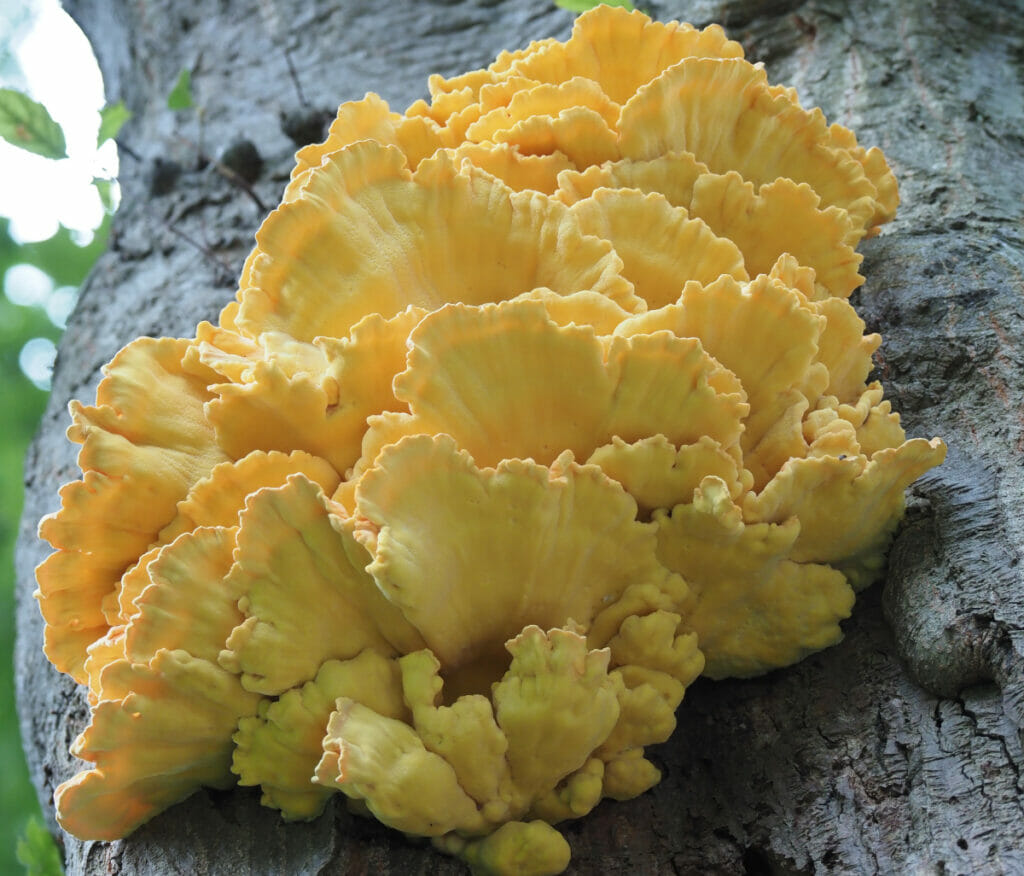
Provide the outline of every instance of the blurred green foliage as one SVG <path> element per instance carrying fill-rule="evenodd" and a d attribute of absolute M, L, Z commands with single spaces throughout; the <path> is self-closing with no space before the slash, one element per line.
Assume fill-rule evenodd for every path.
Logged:
<path fill-rule="evenodd" d="M 615 7 L 621 7 L 631 11 L 635 8 L 629 0 L 554 0 L 555 5 L 573 12 L 581 13 L 600 5 L 605 5 Z"/>
<path fill-rule="evenodd" d="M 0 663 L 0 813 L 0 874 L 23 872 L 40 876 L 54 876 L 62 872 L 59 854 L 44 824 L 22 751 L 14 698 L 13 667 L 10 657 L 14 641 L 14 549 L 23 502 L 23 458 L 46 404 L 47 392 L 37 387 L 22 371 L 19 356 L 24 345 L 32 339 L 46 338 L 56 343 L 62 331 L 47 315 L 44 300 L 35 305 L 16 304 L 6 295 L 7 269 L 20 264 L 32 265 L 50 276 L 54 287 L 78 287 L 106 245 L 109 215 L 87 245 L 79 245 L 71 231 L 62 227 L 49 239 L 23 244 L 11 236 L 9 220 L 0 216 L 0 278 L 4 287 L 0 299 L 0 386 L 2 390 L 4 419 L 0 434 L 0 648 L 6 656 Z M 64 135 L 58 126 L 54 135 L 49 114 L 33 101 L 10 90 L 0 89 L 0 135 L 31 151 L 57 158 L 63 153 Z M 115 133 L 126 117 L 124 113 L 114 111 L 106 131 Z M 15 135 L 7 136 L 6 122 Z"/>
<path fill-rule="evenodd" d="M 188 109 L 194 106 L 191 87 L 191 72 L 187 69 L 182 69 L 174 86 L 168 96 L 167 101 L 167 107 L 175 111 Z"/>
<path fill-rule="evenodd" d="M 108 105 L 102 109 L 100 114 L 101 118 L 100 125 L 97 136 L 97 147 L 102 146 L 106 140 L 115 138 L 124 124 L 131 118 L 132 114 L 126 107 L 123 101 Z"/>
<path fill-rule="evenodd" d="M 17 845 L 16 854 L 18 861 L 24 868 L 27 876 L 61 876 L 63 869 L 59 853 L 41 819 L 33 818 L 27 824 L 26 829 Z"/>
<path fill-rule="evenodd" d="M 12 303 L 6 295 L 0 295 L 0 380 L 4 402 L 4 423 L 0 433 L 0 648 L 7 657 L 0 662 L 0 812 L 0 873 L 19 873 L 17 856 L 31 855 L 31 863 L 21 862 L 29 873 L 49 874 L 61 872 L 53 867 L 56 851 L 39 818 L 39 808 L 21 749 L 14 700 L 12 664 L 14 629 L 14 548 L 23 501 L 23 459 L 47 400 L 47 392 L 36 387 L 21 371 L 18 354 L 29 339 L 42 337 L 57 341 L 61 333 L 41 306 L 25 306 Z M 78 246 L 69 230 L 62 228 L 49 240 L 19 245 L 8 233 L 8 221 L 0 216 L 0 278 L 10 266 L 21 263 L 32 264 L 49 274 L 57 286 L 78 286 L 106 244 L 106 223 L 88 246 Z M 32 828 L 30 817 L 38 820 Z M 46 854 L 47 841 L 52 853 Z"/>
<path fill-rule="evenodd" d="M 49 239 L 24 243 L 11 233 L 11 220 L 0 215 L 0 398 L 4 402 L 0 419 L 0 875 L 56 876 L 62 872 L 60 855 L 43 818 L 22 751 L 14 698 L 13 663 L 15 567 L 14 550 L 23 504 L 23 465 L 25 455 L 49 396 L 24 373 L 21 353 L 31 341 L 37 349 L 58 341 L 69 301 L 106 245 L 110 218 L 118 197 L 115 180 L 98 178 L 92 180 L 108 213 L 88 244 L 80 245 L 79 234 L 61 226 Z M 21 51 L 36 29 L 57 5 L 53 0 L 0 0 L 0 137 L 20 148 L 56 162 L 77 148 L 72 161 L 87 162 L 74 131 L 62 129 L 45 106 L 27 95 L 25 91 L 46 91 L 44 84 L 32 79 L 42 69 L 22 66 L 30 55 Z M 24 285 L 8 294 L 8 269 L 27 264 L 44 272 L 52 282 L 52 295 L 31 295 L 32 303 L 25 303 Z M 132 113 L 119 101 L 100 110 L 96 146 L 116 137 Z M 81 56 L 48 61 L 56 76 L 68 81 L 80 75 Z M 50 21 L 44 43 L 55 33 L 61 46 L 68 37 Z M 65 120 L 76 127 L 89 124 L 84 115 Z M 93 158 L 92 164 L 105 176 L 109 171 Z M 21 525 L 32 530 L 36 521 L 25 520 Z M 68 192 L 72 201 L 82 193 Z"/>
<path fill-rule="evenodd" d="M 13 552 L 22 503 L 22 468 L 24 453 L 46 401 L 46 395 L 21 373 L 18 363 L 18 353 L 23 342 L 41 331 L 52 333 L 53 329 L 44 313 L 11 304 L 6 297 L 0 297 L 0 383 L 3 387 L 5 424 L 0 433 L 0 646 L 5 656 L 0 663 L 0 808 L 5 816 L 0 821 L 0 873 L 14 873 L 19 871 L 14 855 L 16 841 L 24 829 L 28 816 L 40 812 L 22 752 L 15 709 L 11 658 L 14 633 L 14 581 Z"/>
<path fill-rule="evenodd" d="M 51 237 L 41 241 L 21 244 L 12 239 L 9 233 L 9 220 L 0 215 L 0 276 L 10 267 L 19 263 L 31 264 L 49 274 L 57 286 L 78 286 L 82 281 L 96 259 L 106 249 L 106 231 L 109 221 L 109 216 L 95 233 L 92 241 L 84 246 L 77 244 L 71 231 L 62 227 Z"/>

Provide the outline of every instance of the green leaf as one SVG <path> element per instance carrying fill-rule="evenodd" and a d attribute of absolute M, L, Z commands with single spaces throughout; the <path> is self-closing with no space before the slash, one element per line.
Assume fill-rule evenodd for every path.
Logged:
<path fill-rule="evenodd" d="M 191 108 L 193 104 L 191 88 L 191 75 L 189 69 L 183 69 L 180 73 L 175 85 L 169 95 L 167 101 L 168 108 L 177 111 Z"/>
<path fill-rule="evenodd" d="M 605 5 L 613 7 L 621 7 L 633 12 L 635 8 L 629 0 L 554 0 L 556 6 L 575 12 L 580 13 L 587 11 L 599 5 Z"/>
<path fill-rule="evenodd" d="M 25 150 L 53 159 L 67 158 L 65 137 L 62 129 L 53 119 L 45 107 L 21 92 L 11 89 L 0 89 L 0 137 Z"/>
<path fill-rule="evenodd" d="M 106 140 L 115 138 L 124 124 L 131 118 L 132 114 L 124 105 L 123 101 L 119 101 L 115 104 L 111 104 L 103 108 L 100 112 L 101 118 L 96 146 L 101 146 Z"/>
<path fill-rule="evenodd" d="M 95 177 L 93 177 L 93 184 L 96 188 L 106 213 L 111 214 L 115 211 L 117 206 L 113 187 L 115 180 Z"/>
<path fill-rule="evenodd" d="M 25 868 L 27 876 L 63 876 L 63 869 L 60 856 L 52 836 L 37 817 L 33 817 L 28 822 L 24 833 L 17 843 L 16 852 L 17 859 Z"/>

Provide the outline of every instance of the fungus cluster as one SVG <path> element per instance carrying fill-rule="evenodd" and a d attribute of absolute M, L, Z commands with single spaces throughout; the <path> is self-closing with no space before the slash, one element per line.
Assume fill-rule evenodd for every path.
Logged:
<path fill-rule="evenodd" d="M 551 825 L 584 815 L 603 798 L 631 799 L 660 780 L 644 749 L 669 738 L 686 686 L 697 677 L 754 676 L 838 642 L 856 592 L 878 576 L 909 483 L 944 457 L 941 441 L 907 440 L 878 383 L 867 381 L 877 344 L 846 299 L 862 281 L 856 245 L 894 215 L 898 190 L 883 156 L 767 78 L 716 25 L 703 30 L 602 6 L 578 18 L 569 41 L 543 40 L 456 78 L 430 77 L 430 98 L 397 115 L 375 94 L 342 106 L 324 144 L 303 148 L 281 204 L 261 226 L 234 301 L 189 339 L 136 339 L 106 366 L 94 406 L 70 405 L 83 478 L 61 489 L 62 509 L 40 525 L 55 552 L 37 570 L 47 657 L 87 689 L 92 719 L 72 750 L 91 765 L 56 790 L 58 820 L 67 831 L 85 839 L 118 839 L 200 787 L 256 786 L 285 819 L 311 819 L 340 791 L 355 810 L 462 857 L 481 873 L 558 873 L 568 865 L 569 845 Z"/>

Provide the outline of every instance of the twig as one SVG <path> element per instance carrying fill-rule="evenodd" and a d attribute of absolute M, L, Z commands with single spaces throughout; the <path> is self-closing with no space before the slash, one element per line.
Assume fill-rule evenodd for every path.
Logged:
<path fill-rule="evenodd" d="M 234 272 L 232 268 L 218 257 L 209 246 L 201 243 L 197 241 L 189 235 L 168 222 L 160 220 L 163 227 L 196 249 L 211 261 L 229 277 L 233 276 Z"/>
<path fill-rule="evenodd" d="M 290 76 L 294 84 L 300 104 L 304 107 L 308 107 L 309 104 L 304 95 L 298 75 L 297 71 L 292 60 L 290 53 L 286 47 L 283 51 Z"/>
<path fill-rule="evenodd" d="M 262 214 L 269 212 L 267 208 L 253 188 L 250 183 L 233 170 L 215 159 L 210 159 L 204 156 L 212 165 L 215 170 L 230 183 L 244 192 L 251 198 Z"/>

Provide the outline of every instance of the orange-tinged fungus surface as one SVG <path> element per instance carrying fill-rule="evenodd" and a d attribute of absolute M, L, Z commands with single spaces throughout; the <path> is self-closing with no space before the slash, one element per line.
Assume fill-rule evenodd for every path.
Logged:
<path fill-rule="evenodd" d="M 805 111 L 788 91 L 778 91 L 768 85 L 765 70 L 742 59 L 686 58 L 645 86 L 624 106 L 619 121 L 619 151 L 622 158 L 647 159 L 672 151 L 690 151 L 717 174 L 734 170 L 759 187 L 783 176 L 797 183 L 809 183 L 825 206 L 837 206 L 848 211 L 855 227 L 869 233 L 893 217 L 897 202 L 889 168 L 866 165 L 865 156 L 844 137 L 837 137 L 820 110 Z"/>
<path fill-rule="evenodd" d="M 59 787 L 55 795 L 59 823 L 70 833 L 108 840 L 121 838 L 164 809 L 204 786 L 228 788 L 236 782 L 230 769 L 232 752 L 231 733 L 241 717 L 254 713 L 259 697 L 243 690 L 235 677 L 212 663 L 181 651 L 160 650 L 149 662 L 135 664 L 123 659 L 110 664 L 103 672 L 103 698 L 93 707 L 91 724 L 74 742 L 71 753 L 95 765 Z"/>
<path fill-rule="evenodd" d="M 855 229 L 846 211 L 836 207 L 822 208 L 820 199 L 811 186 L 782 177 L 757 188 L 737 172 L 713 173 L 689 152 L 671 152 L 650 160 L 624 160 L 590 167 L 583 171 L 559 172 L 557 197 L 570 205 L 592 196 L 600 188 L 635 190 L 663 195 L 673 206 L 684 208 L 689 216 L 703 221 L 718 235 L 731 241 L 741 251 L 746 271 L 749 277 L 772 272 L 781 256 L 789 253 L 799 264 L 814 270 L 823 295 L 847 296 L 864 281 L 858 272 L 862 257 L 853 249 L 863 235 Z M 820 297 L 816 290 L 809 297 Z"/>
<path fill-rule="evenodd" d="M 661 779 L 644 749 L 670 738 L 687 686 L 697 677 L 751 676 L 787 665 L 839 640 L 858 591 L 879 577 L 911 483 L 945 456 L 941 440 L 907 439 L 880 383 L 868 381 L 879 343 L 846 299 L 863 281 L 856 245 L 893 217 L 899 194 L 884 157 L 749 63 L 720 28 L 653 22 L 641 13 L 603 6 L 578 17 L 571 37 L 502 53 L 488 68 L 428 82 L 430 95 L 399 114 L 373 93 L 341 107 L 324 143 L 302 148 L 280 205 L 265 221 L 219 324 L 199 323 L 194 338 L 134 340 L 107 367 L 93 406 L 70 407 L 83 478 L 60 489 L 61 509 L 40 524 L 55 552 L 37 569 L 47 656 L 84 687 L 92 718 L 72 750 L 88 764 L 56 790 L 59 823 L 79 838 L 121 838 L 198 787 L 255 786 L 286 820 L 315 818 L 335 795 L 397 830 L 426 837 L 482 873 L 555 874 L 569 866 L 569 846 L 552 824 L 584 816 L 605 797 L 628 801 Z"/>

